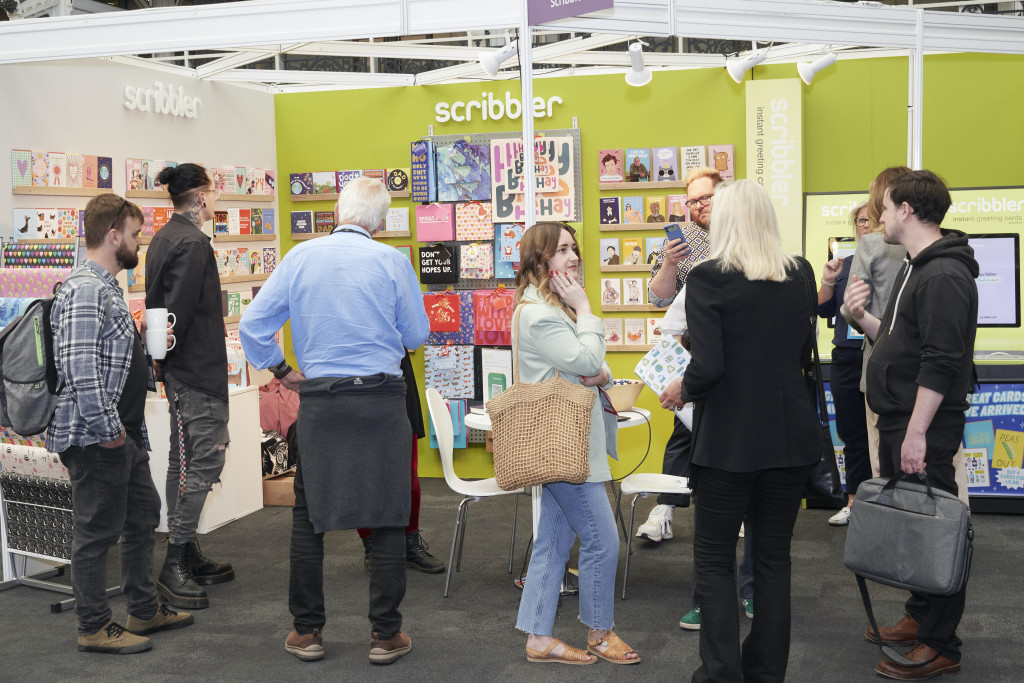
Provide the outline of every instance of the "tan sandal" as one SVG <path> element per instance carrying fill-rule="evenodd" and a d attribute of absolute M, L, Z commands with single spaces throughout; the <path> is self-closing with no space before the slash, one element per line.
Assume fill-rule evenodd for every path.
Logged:
<path fill-rule="evenodd" d="M 588 665 L 596 663 L 597 659 L 591 656 L 584 650 L 570 646 L 557 639 L 555 639 L 543 652 L 539 652 L 526 646 L 527 659 L 530 663 L 559 663 L 573 665 Z M 551 651 L 560 644 L 564 644 L 565 648 L 560 656 L 554 656 L 550 655 Z"/>
<path fill-rule="evenodd" d="M 588 651 L 600 658 L 612 663 L 629 665 L 638 663 L 641 661 L 639 657 L 633 658 L 627 658 L 627 654 L 637 654 L 617 636 L 614 631 L 608 631 L 604 637 L 595 641 L 590 641 L 588 636 Z M 607 646 L 602 652 L 597 649 L 601 644 L 607 644 Z"/>

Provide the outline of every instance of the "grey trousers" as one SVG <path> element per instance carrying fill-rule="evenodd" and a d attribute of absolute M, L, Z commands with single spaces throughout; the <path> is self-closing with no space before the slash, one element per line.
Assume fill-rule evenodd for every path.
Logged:
<path fill-rule="evenodd" d="M 212 485 L 218 482 L 225 463 L 226 445 L 229 441 L 228 428 L 228 403 L 218 398 L 193 389 L 165 373 L 165 381 L 170 409 L 170 447 L 166 485 L 166 494 L 169 537 L 171 544 L 180 545 L 191 543 L 195 536 L 200 516 Z M 181 449 L 175 396 L 184 434 L 185 484 L 184 495 L 180 495 L 181 473 Z"/>

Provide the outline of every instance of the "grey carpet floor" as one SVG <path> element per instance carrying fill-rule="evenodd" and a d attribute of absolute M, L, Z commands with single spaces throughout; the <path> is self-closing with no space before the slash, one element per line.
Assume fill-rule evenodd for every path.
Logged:
<path fill-rule="evenodd" d="M 75 647 L 76 619 L 73 612 L 51 613 L 50 606 L 61 595 L 23 586 L 0 593 L 0 681 L 550 681 L 687 680 L 699 664 L 698 633 L 680 630 L 677 619 L 689 609 L 692 575 L 692 511 L 676 510 L 675 538 L 658 546 L 641 540 L 634 547 L 626 601 L 616 598 L 616 631 L 643 657 L 640 665 L 625 667 L 602 662 L 590 667 L 529 665 L 524 658 L 525 637 L 513 628 L 520 595 L 506 569 L 513 507 L 511 496 L 471 503 L 461 572 L 453 574 L 450 597 L 442 598 L 444 575 L 426 575 L 409 570 L 403 629 L 413 637 L 413 652 L 392 665 L 380 667 L 368 664 L 367 580 L 362 568 L 362 547 L 354 531 L 327 534 L 325 569 L 328 622 L 324 632 L 326 656 L 321 662 L 301 663 L 283 650 L 283 641 L 291 627 L 287 598 L 290 508 L 267 508 L 215 531 L 202 540 L 207 555 L 234 563 L 238 580 L 210 588 L 212 608 L 196 612 L 195 626 L 155 635 L 152 651 L 128 657 L 79 653 Z M 792 642 L 787 680 L 799 683 L 882 681 L 872 670 L 880 655 L 862 636 L 866 621 L 854 578 L 841 564 L 846 529 L 827 526 L 831 510 L 801 511 L 793 540 Z M 1020 572 L 1024 559 L 1020 517 L 975 514 L 976 547 L 965 615 L 959 630 L 964 642 L 963 671 L 955 680 L 988 683 L 1024 680 L 1019 644 L 1024 627 Z M 433 553 L 447 561 L 458 498 L 440 479 L 423 479 L 421 527 Z M 554 634 L 577 646 L 585 645 L 585 629 L 576 619 L 578 599 L 571 595 L 562 599 Z M 901 618 L 904 594 L 882 586 L 872 586 L 876 615 L 884 625 Z M 519 507 L 515 572 L 522 566 L 530 532 L 530 507 L 525 497 Z M 645 519 L 654 499 L 637 502 L 637 524 Z M 111 599 L 116 620 L 125 619 L 123 597 Z M 626 545 L 621 543 L 617 596 L 619 592 Z M 110 560 L 112 582 L 116 583 L 116 549 Z M 742 635 L 749 631 L 749 621 L 741 619 Z M 158 566 L 164 550 L 157 545 Z M 628 520 L 629 500 L 622 502 Z"/>

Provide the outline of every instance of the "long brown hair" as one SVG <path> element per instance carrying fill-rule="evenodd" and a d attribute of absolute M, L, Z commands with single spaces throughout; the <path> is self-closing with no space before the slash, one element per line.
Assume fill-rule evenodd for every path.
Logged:
<path fill-rule="evenodd" d="M 575 312 L 569 307 L 551 290 L 547 262 L 556 254 L 562 230 L 568 230 L 573 240 L 573 248 L 579 256 L 579 246 L 575 236 L 575 231 L 564 224 L 559 222 L 546 221 L 538 223 L 524 231 L 520 247 L 520 267 L 515 279 L 516 291 L 514 302 L 518 306 L 528 285 L 535 285 L 538 289 L 541 299 L 553 306 L 561 309 L 575 322 Z"/>
<path fill-rule="evenodd" d="M 885 191 L 896 179 L 905 174 L 911 172 L 911 169 L 905 166 L 895 166 L 884 169 L 871 183 L 869 189 L 869 198 L 867 204 L 869 223 L 867 233 L 879 232 L 883 229 L 879 222 L 883 209 L 883 202 Z"/>

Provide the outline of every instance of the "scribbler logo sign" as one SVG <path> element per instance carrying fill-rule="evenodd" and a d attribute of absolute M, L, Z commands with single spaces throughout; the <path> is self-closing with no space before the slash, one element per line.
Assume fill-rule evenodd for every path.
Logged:
<path fill-rule="evenodd" d="M 443 100 L 435 104 L 435 120 L 440 123 L 452 122 L 468 122 L 474 120 L 474 113 L 479 120 L 498 120 L 503 118 L 518 119 L 522 113 L 522 105 L 520 100 L 512 96 L 511 92 L 505 91 L 503 99 L 500 95 L 497 99 L 492 93 L 483 92 L 479 100 L 447 102 Z M 534 97 L 532 110 L 534 118 L 551 117 L 554 105 L 564 103 L 560 96 L 552 96 L 546 100 L 541 97 Z"/>
<path fill-rule="evenodd" d="M 156 81 L 153 88 L 145 89 L 141 87 L 126 86 L 124 90 L 124 99 L 123 106 L 129 110 L 154 113 L 192 119 L 197 118 L 199 106 L 201 102 L 200 98 L 185 95 L 183 87 Z"/>

